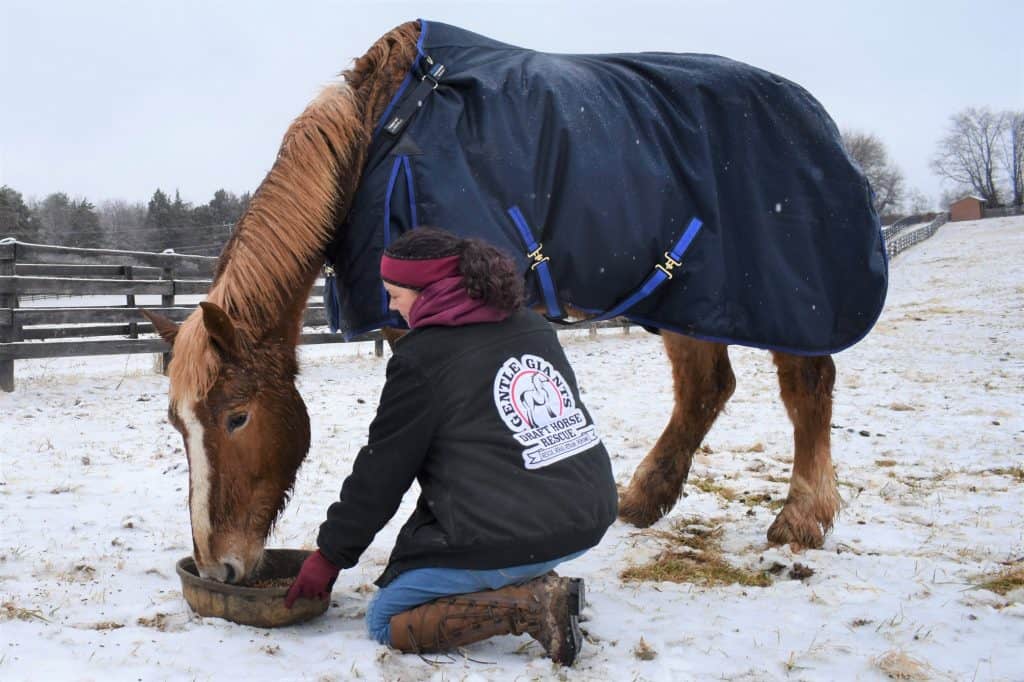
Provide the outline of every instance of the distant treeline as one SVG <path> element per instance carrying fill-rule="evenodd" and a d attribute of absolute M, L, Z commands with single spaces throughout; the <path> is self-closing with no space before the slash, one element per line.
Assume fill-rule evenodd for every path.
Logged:
<path fill-rule="evenodd" d="M 41 200 L 24 201 L 22 194 L 7 185 L 0 187 L 0 238 L 11 237 L 27 242 L 93 248 L 152 251 L 171 249 L 180 254 L 218 255 L 247 207 L 252 196 L 248 193 L 238 196 L 223 189 L 216 191 L 208 203 L 196 206 L 182 200 L 177 190 L 172 198 L 160 189 L 156 190 L 147 205 L 119 200 L 105 200 L 97 207 L 86 198 L 72 198 L 62 192 L 53 193 Z"/>

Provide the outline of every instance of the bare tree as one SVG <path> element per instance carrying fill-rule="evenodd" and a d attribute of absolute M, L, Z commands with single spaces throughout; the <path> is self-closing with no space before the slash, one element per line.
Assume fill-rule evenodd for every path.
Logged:
<path fill-rule="evenodd" d="M 103 201 L 99 206 L 98 213 L 100 225 L 105 234 L 106 246 L 118 249 L 145 249 L 146 243 L 142 233 L 147 213 L 147 206 L 139 202 L 131 203 L 121 199 Z"/>
<path fill-rule="evenodd" d="M 856 161 L 867 178 L 874 193 L 875 209 L 880 215 L 897 209 L 903 198 L 904 190 L 904 180 L 902 172 L 890 160 L 885 145 L 876 135 L 848 129 L 841 132 L 844 146 L 851 157 Z"/>
<path fill-rule="evenodd" d="M 904 207 L 908 214 L 922 214 L 933 210 L 934 202 L 918 188 L 914 188 L 905 194 Z"/>
<path fill-rule="evenodd" d="M 997 181 L 997 154 L 1004 125 L 1004 117 L 987 108 L 969 108 L 951 116 L 949 133 L 940 140 L 938 150 L 931 162 L 933 172 L 960 185 L 970 186 L 991 208 L 1001 206 Z"/>
<path fill-rule="evenodd" d="M 1024 205 L 1024 111 L 1008 111 L 1003 113 L 1003 135 L 1000 155 L 1003 163 L 1004 170 L 1008 179 L 1012 205 L 1017 206 Z"/>
<path fill-rule="evenodd" d="M 68 244 L 74 210 L 73 201 L 66 193 L 58 192 L 49 195 L 40 201 L 32 200 L 29 206 L 40 227 L 39 232 L 39 241 L 48 244 Z"/>
<path fill-rule="evenodd" d="M 968 195 L 972 194 L 973 190 L 971 187 L 963 185 L 958 185 L 944 189 L 941 193 L 939 200 L 939 205 L 942 210 L 948 211 L 951 205 L 960 199 Z"/>

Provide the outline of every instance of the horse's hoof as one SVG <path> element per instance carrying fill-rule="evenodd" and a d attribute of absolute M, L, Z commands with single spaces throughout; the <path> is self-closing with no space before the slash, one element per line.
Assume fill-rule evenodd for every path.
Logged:
<path fill-rule="evenodd" d="M 652 507 L 646 504 L 638 504 L 631 502 L 629 495 L 620 495 L 618 518 L 624 522 L 639 528 L 647 528 L 662 518 L 664 514 L 656 507 Z"/>
<path fill-rule="evenodd" d="M 792 518 L 796 515 L 787 513 L 788 510 L 784 508 L 767 531 L 767 540 L 774 545 L 791 545 L 797 548 L 820 549 L 824 543 L 824 534 L 819 523 L 813 519 L 797 522 Z"/>

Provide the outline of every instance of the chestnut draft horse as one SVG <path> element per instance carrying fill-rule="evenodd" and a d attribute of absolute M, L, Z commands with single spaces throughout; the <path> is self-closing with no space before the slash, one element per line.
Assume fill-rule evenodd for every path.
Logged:
<path fill-rule="evenodd" d="M 226 582 L 242 582 L 259 563 L 271 526 L 284 507 L 310 443 L 309 417 L 294 381 L 298 370 L 296 352 L 306 302 L 324 261 L 325 250 L 353 204 L 375 128 L 416 58 L 421 22 L 409 22 L 385 34 L 343 74 L 343 81 L 326 88 L 288 128 L 275 161 L 222 253 L 206 302 L 179 326 L 156 314 L 146 313 L 156 330 L 174 349 L 169 371 L 169 420 L 182 436 L 188 453 L 190 483 L 189 502 L 196 564 L 202 576 Z M 661 330 L 664 347 L 672 367 L 675 403 L 666 428 L 620 495 L 620 519 L 642 528 L 656 522 L 674 506 L 686 482 L 694 453 L 733 392 L 736 383 L 725 344 Z M 769 542 L 819 548 L 841 505 L 830 452 L 830 424 L 835 368 L 831 355 L 809 356 L 772 351 L 784 403 L 794 427 L 794 459 L 788 498 L 767 532 Z"/>

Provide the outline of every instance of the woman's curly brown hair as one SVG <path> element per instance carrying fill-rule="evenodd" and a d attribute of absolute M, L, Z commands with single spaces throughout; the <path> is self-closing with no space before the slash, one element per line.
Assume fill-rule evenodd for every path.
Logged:
<path fill-rule="evenodd" d="M 487 242 L 476 238 L 462 238 L 448 231 L 431 227 L 419 227 L 404 234 L 389 245 L 385 251 L 391 257 L 409 260 L 431 259 L 459 255 L 459 270 L 470 298 L 481 300 L 489 306 L 505 311 L 513 311 L 521 307 L 524 301 L 524 289 L 522 276 L 518 273 L 515 261 L 505 253 Z"/>

